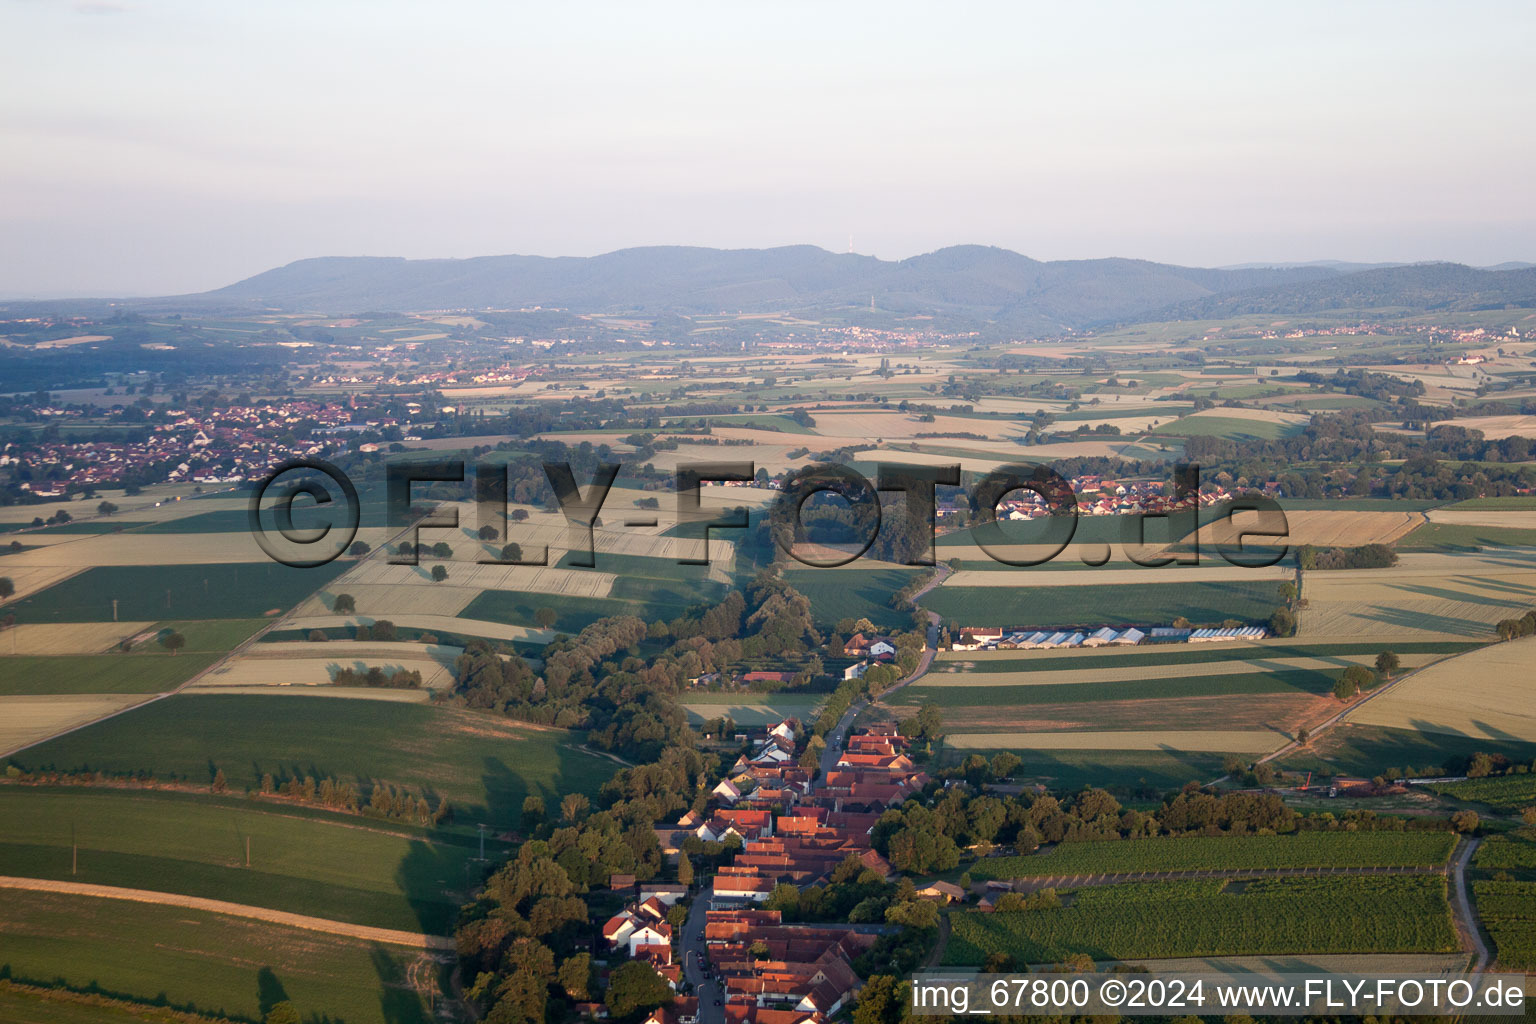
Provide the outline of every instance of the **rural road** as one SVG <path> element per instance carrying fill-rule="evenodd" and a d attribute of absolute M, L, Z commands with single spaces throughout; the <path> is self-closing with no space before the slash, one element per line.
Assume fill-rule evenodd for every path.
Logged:
<path fill-rule="evenodd" d="M 1458 654 L 1405 672 L 1342 708 L 1330 717 L 1309 730 L 1309 744 L 1326 731 L 1339 723 L 1371 701 L 1378 698 L 1425 669 L 1439 665 L 1462 655 Z M 1293 739 L 1277 749 L 1256 759 L 1255 764 L 1267 763 L 1300 749 L 1302 745 Z M 1213 787 L 1229 779 L 1230 775 L 1224 775 L 1205 784 Z"/>
<path fill-rule="evenodd" d="M 1485 972 L 1491 959 L 1490 952 L 1483 938 L 1482 932 L 1471 902 L 1466 877 L 1466 870 L 1481 842 L 1481 838 L 1471 838 L 1463 841 L 1452 863 L 1452 901 L 1456 914 L 1458 929 L 1461 933 L 1465 944 L 1475 955 L 1474 972 L 1479 973 Z"/>
<path fill-rule="evenodd" d="M 452 950 L 456 948 L 453 938 L 359 925 L 217 900 L 139 889 L 39 879 L 0 876 L 0 888 L 85 896 L 178 907 L 261 921 L 311 931 L 348 937 L 370 942 L 427 950 Z"/>
<path fill-rule="evenodd" d="M 816 784 L 818 788 L 823 785 L 828 773 L 835 768 L 848 732 L 857 716 L 869 705 L 867 700 L 861 699 L 854 702 L 832 730 L 824 737 L 826 746 L 819 765 L 820 772 Z M 923 653 L 913 672 L 906 678 L 892 685 L 879 696 L 883 699 L 909 685 L 927 673 L 937 653 L 938 632 L 941 620 L 939 614 L 929 611 L 928 633 Z M 944 581 L 952 573 L 947 565 L 939 563 L 933 578 L 911 597 L 914 605 L 925 595 Z"/>

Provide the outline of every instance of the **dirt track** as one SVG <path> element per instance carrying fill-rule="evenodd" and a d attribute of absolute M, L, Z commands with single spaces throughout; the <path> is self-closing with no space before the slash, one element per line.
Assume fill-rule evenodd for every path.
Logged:
<path fill-rule="evenodd" d="M 365 926 L 222 901 L 147 890 L 49 880 L 0 876 L 0 888 L 18 889 L 167 905 L 262 921 L 289 927 L 350 937 L 365 941 L 426 950 L 451 950 L 455 948 L 453 938 Z"/>

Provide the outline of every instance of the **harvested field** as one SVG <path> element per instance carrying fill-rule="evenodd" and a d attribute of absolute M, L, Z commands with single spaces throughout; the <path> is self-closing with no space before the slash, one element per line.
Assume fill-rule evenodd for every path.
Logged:
<path fill-rule="evenodd" d="M 73 570 L 101 566 L 152 566 L 218 563 L 271 563 L 271 559 L 261 548 L 249 532 L 215 533 L 135 532 L 131 534 L 61 534 L 46 538 L 51 542 L 42 547 L 7 557 L 7 564 L 31 567 L 57 567 Z M 359 529 L 357 538 L 376 546 L 389 535 L 386 530 L 374 528 Z"/>
<path fill-rule="evenodd" d="M 1350 720 L 1359 724 L 1401 728 L 1502 741 L 1536 742 L 1536 699 L 1532 698 L 1531 666 L 1536 657 L 1536 639 L 1526 638 L 1478 649 L 1434 665 L 1406 679 L 1350 715 Z"/>
<path fill-rule="evenodd" d="M 295 621 L 307 621 L 317 618 L 335 619 L 327 614 L 337 593 L 347 593 L 353 596 L 363 620 L 383 618 L 398 622 L 411 613 L 435 620 L 450 619 L 479 595 L 480 590 L 452 585 L 451 581 L 439 585 L 429 580 L 424 583 L 407 586 L 382 584 L 368 585 L 337 581 L 320 593 L 305 600 L 295 611 Z M 344 617 L 350 622 L 357 617 Z"/>
<path fill-rule="evenodd" d="M 1459 508 L 1431 509 L 1425 514 L 1430 522 L 1438 524 L 1536 530 L 1536 509 L 1496 508 L 1477 509 Z"/>
<path fill-rule="evenodd" d="M 337 655 L 329 657 L 310 657 L 279 655 L 241 655 L 197 680 L 198 689 L 213 689 L 228 686 L 329 686 L 338 670 L 348 668 L 359 671 L 378 666 L 390 673 L 402 670 L 420 671 L 424 688 L 448 684 L 452 678 L 451 663 L 421 655 L 380 658 L 368 657 L 345 650 L 349 645 L 337 643 Z M 419 649 L 421 645 L 397 645 Z"/>
<path fill-rule="evenodd" d="M 138 694 L 95 694 L 89 695 L 0 696 L 0 754 L 8 753 L 66 730 L 89 723 L 112 713 L 145 701 L 145 696 Z"/>
<path fill-rule="evenodd" d="M 1299 635 L 1307 639 L 1389 634 L 1407 640 L 1441 636 L 1488 637 L 1499 619 L 1521 615 L 1536 604 L 1536 551 L 1511 551 L 1499 553 L 1408 553 L 1392 568 L 1309 572 L 1304 576 L 1303 593 L 1310 606 L 1301 613 Z"/>
<path fill-rule="evenodd" d="M 414 614 L 406 612 L 402 614 L 391 615 L 389 620 L 398 626 L 491 639 L 540 644 L 549 643 L 553 631 L 486 621 L 459 618 L 452 615 Z M 307 631 L 313 629 L 330 629 L 374 624 L 379 617 L 369 614 L 346 615 L 324 614 L 299 614 L 283 620 L 283 628 Z M 316 600 L 324 606 L 334 599 L 333 587 Z M 363 595 L 352 592 L 361 605 Z M 310 607 L 313 602 L 307 602 L 305 608 Z"/>
<path fill-rule="evenodd" d="M 89 654 L 106 652 L 121 641 L 147 631 L 156 624 L 151 621 L 109 623 L 23 623 L 0 634 L 0 654 L 19 655 L 50 655 Z"/>
<path fill-rule="evenodd" d="M 12 579 L 15 589 L 13 597 L 4 602 L 0 602 L 0 607 L 22 599 L 45 589 L 82 571 L 81 567 L 51 566 L 22 566 L 13 561 L 7 561 L 3 574 Z M 17 556 L 9 556 L 13 559 Z"/>
<path fill-rule="evenodd" d="M 482 565 L 470 562 L 450 562 L 447 585 L 476 592 L 484 590 L 506 590 L 558 594 L 575 597 L 604 597 L 612 589 L 614 575 L 594 570 L 544 567 Z M 424 560 L 417 566 L 391 564 L 381 559 L 370 559 L 346 575 L 344 582 L 335 586 L 381 586 L 414 591 L 442 586 L 431 579 L 431 567 L 437 563 Z"/>
<path fill-rule="evenodd" d="M 1352 547 L 1376 543 L 1393 543 L 1423 523 L 1420 514 L 1404 511 L 1284 510 L 1284 525 L 1288 532 L 1284 536 L 1248 538 L 1244 546 L 1293 546 L 1306 545 Z M 1235 545 L 1244 529 L 1275 529 L 1281 525 L 1272 513 L 1242 511 L 1201 528 L 1199 539 L 1203 549 L 1214 551 L 1217 545 Z"/>
<path fill-rule="evenodd" d="M 253 696 L 272 695 L 331 698 L 425 704 L 431 701 L 432 694 L 429 689 L 403 689 L 335 686 L 329 685 L 282 685 L 253 684 L 241 685 L 190 686 L 181 692 L 190 695 L 208 694 L 229 695 L 233 694 Z"/>
<path fill-rule="evenodd" d="M 1289 738 L 1269 730 L 1191 731 L 1014 732 L 957 734 L 945 738 L 945 745 L 951 749 L 1006 750 L 1061 750 L 1184 751 L 1226 753 L 1266 753 L 1284 746 Z"/>
<path fill-rule="evenodd" d="M 1529 438 L 1536 438 L 1536 415 L 1512 415 L 1476 416 L 1455 419 L 1454 425 L 1470 430 L 1480 430 L 1486 439 L 1494 440 L 1514 436 Z"/>

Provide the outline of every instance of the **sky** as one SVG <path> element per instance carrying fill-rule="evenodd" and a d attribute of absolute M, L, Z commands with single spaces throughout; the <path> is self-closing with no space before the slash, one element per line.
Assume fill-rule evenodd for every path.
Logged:
<path fill-rule="evenodd" d="M 746 248 L 805 243 L 899 259 L 958 243 L 1000 245 L 1043 260 L 1123 256 L 1194 265 L 1317 260 L 1498 262 L 1536 259 L 1536 78 L 1536 3 L 1476 3 L 930 3 L 774 0 L 752 3 L 262 0 L 0 0 L 0 296 L 149 295 L 202 291 L 308 256 L 466 257 L 493 254 L 586 255 L 654 243 Z"/>

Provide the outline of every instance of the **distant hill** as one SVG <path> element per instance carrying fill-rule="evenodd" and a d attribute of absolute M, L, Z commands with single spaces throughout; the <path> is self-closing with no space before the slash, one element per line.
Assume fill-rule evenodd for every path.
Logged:
<path fill-rule="evenodd" d="M 1250 314 L 1303 314 L 1334 310 L 1401 309 L 1457 311 L 1536 306 L 1536 267 L 1486 271 L 1452 263 L 1430 263 L 1378 268 L 1310 282 L 1255 289 L 1188 300 L 1155 313 L 1154 319 L 1208 319 Z"/>
<path fill-rule="evenodd" d="M 1242 290 L 1315 281 L 1338 276 L 1336 271 L 1321 267 L 1223 270 L 1188 268 L 1129 259 L 1041 262 L 1001 248 L 957 246 L 901 261 L 830 252 L 810 245 L 758 250 L 724 250 L 684 247 L 650 247 L 624 250 L 588 258 L 496 256 L 459 260 L 409 260 L 397 258 L 327 257 L 300 261 L 201 295 L 180 297 L 189 302 L 321 311 L 523 308 L 537 306 L 617 313 L 823 312 L 867 309 L 872 301 L 883 312 L 951 315 L 1023 329 L 1051 331 L 1135 316 L 1181 302 Z"/>
<path fill-rule="evenodd" d="M 996 247 L 955 246 L 900 261 L 830 252 L 811 245 L 757 250 L 661 247 L 627 249 L 592 257 L 491 256 L 457 260 L 362 257 L 328 257 L 302 260 L 213 291 L 192 295 L 126 300 L 64 300 L 4 304 L 13 315 L 50 311 L 265 309 L 341 314 L 369 311 L 547 309 L 646 316 L 779 312 L 845 317 L 854 322 L 889 324 L 896 317 L 927 314 L 946 327 L 967 326 L 992 334 L 1044 334 L 1116 323 L 1390 308 L 1453 311 L 1536 305 L 1536 267 L 1512 264 L 1483 270 L 1449 263 L 1368 265 L 1325 261 L 1304 265 L 1253 265 L 1206 269 L 1119 258 L 1045 262 Z"/>

